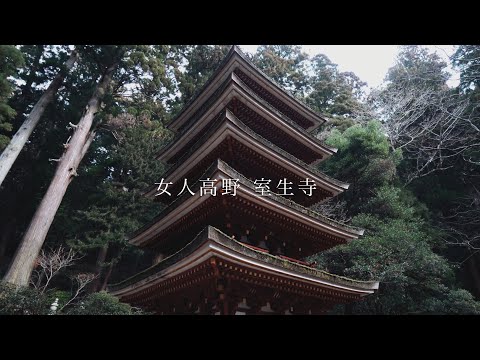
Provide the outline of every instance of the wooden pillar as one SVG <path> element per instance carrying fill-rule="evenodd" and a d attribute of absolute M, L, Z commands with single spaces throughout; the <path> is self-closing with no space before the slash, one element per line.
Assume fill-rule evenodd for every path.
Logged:
<path fill-rule="evenodd" d="M 219 292 L 218 298 L 221 304 L 222 315 L 233 315 L 236 309 L 237 303 L 237 299 L 233 296 L 232 292 L 231 279 L 228 274 L 222 273 L 222 277 L 219 280 L 223 283 L 223 288 L 216 288 Z"/>
<path fill-rule="evenodd" d="M 224 293 L 221 299 L 223 303 L 222 315 L 229 315 L 229 302 L 226 294 Z"/>

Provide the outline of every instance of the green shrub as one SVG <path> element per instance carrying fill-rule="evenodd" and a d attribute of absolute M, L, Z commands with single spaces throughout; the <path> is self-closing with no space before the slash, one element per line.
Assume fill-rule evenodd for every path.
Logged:
<path fill-rule="evenodd" d="M 91 294 L 76 304 L 67 311 L 67 314 L 72 315 L 138 315 L 142 314 L 141 310 L 124 303 L 121 303 L 118 298 L 104 291 Z"/>
<path fill-rule="evenodd" d="M 8 283 L 0 282 L 0 315 L 45 315 L 49 313 L 49 308 L 50 306 L 49 299 L 43 294 L 34 289 L 26 287 L 17 287 Z"/>

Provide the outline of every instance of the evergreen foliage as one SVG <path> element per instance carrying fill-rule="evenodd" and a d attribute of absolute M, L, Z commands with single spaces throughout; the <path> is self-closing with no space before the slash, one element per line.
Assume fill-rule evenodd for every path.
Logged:
<path fill-rule="evenodd" d="M 480 157 L 479 68 L 480 46 L 460 45 L 450 61 L 460 72 L 460 86 L 448 87 L 447 63 L 420 46 L 402 46 L 395 65 L 389 71 L 382 87 L 365 96 L 365 84 L 353 73 L 343 72 L 324 54 L 308 57 L 300 46 L 267 45 L 259 47 L 250 59 L 269 77 L 330 120 L 316 135 L 339 152 L 320 165 L 321 171 L 350 184 L 350 188 L 338 197 L 351 224 L 365 229 L 365 234 L 357 240 L 313 256 L 321 269 L 356 279 L 381 281 L 378 293 L 348 307 L 340 306 L 334 312 L 361 314 L 478 314 L 480 310 L 480 259 L 478 255 L 480 226 L 480 186 L 478 180 Z M 167 167 L 155 159 L 155 155 L 173 136 L 165 126 L 201 88 L 219 65 L 231 46 L 223 45 L 141 45 L 119 46 L 76 45 L 81 59 L 70 72 L 0 188 L 0 275 L 4 274 L 18 244 L 55 171 L 55 159 L 59 158 L 72 131 L 68 123 L 80 118 L 106 65 L 120 61 L 104 100 L 104 105 L 95 118 L 96 136 L 65 196 L 46 239 L 46 246 L 69 245 L 84 256 L 73 269 L 99 275 L 90 291 L 101 290 L 107 284 L 124 278 L 149 265 L 148 256 L 127 243 L 128 235 L 153 219 L 163 207 L 142 197 L 142 192 L 161 178 Z M 72 47 L 47 45 L 2 46 L 0 50 L 0 152 L 23 122 L 27 114 L 65 62 Z M 42 295 L 30 288 L 17 289 L 0 282 L 0 314 L 46 314 L 55 296 L 66 302 L 71 287 L 59 278 L 53 284 L 57 289 Z M 136 314 L 140 312 L 104 292 L 97 292 L 77 300 L 60 313 L 70 314 Z M 432 135 L 443 129 L 442 113 L 455 110 L 459 122 L 451 122 L 451 132 L 437 139 Z M 442 158 L 428 151 L 437 146 L 441 148 Z M 427 171 L 417 172 L 419 165 L 429 161 Z M 387 99 L 394 106 L 381 108 Z M 425 134 L 412 140 L 410 134 Z M 446 141 L 453 133 L 456 142 Z M 394 134 L 397 129 L 403 129 L 404 134 Z M 407 124 L 403 120 L 409 117 L 414 120 Z M 464 142 L 468 147 L 458 150 Z"/>
<path fill-rule="evenodd" d="M 59 308 L 54 315 L 139 315 L 146 314 L 139 309 L 119 301 L 119 299 L 109 294 L 104 291 L 87 295 L 63 310 L 60 308 L 67 300 L 57 291 L 44 294 L 35 289 L 27 287 L 16 287 L 10 284 L 0 281 L 0 315 L 48 315 L 52 314 L 50 307 L 57 297 L 58 299 Z"/>
<path fill-rule="evenodd" d="M 0 45 L 0 152 L 5 148 L 9 141 L 9 137 L 8 134 L 12 132 L 12 125 L 10 120 L 15 116 L 16 112 L 9 104 L 9 99 L 12 95 L 13 91 L 12 76 L 16 75 L 18 68 L 24 65 L 23 53 L 14 46 L 10 45 Z"/>
<path fill-rule="evenodd" d="M 70 308 L 71 309 L 65 313 L 68 315 L 140 315 L 144 314 L 140 309 L 132 307 L 130 305 L 120 302 L 119 299 L 103 291 L 89 295 L 75 306 Z"/>

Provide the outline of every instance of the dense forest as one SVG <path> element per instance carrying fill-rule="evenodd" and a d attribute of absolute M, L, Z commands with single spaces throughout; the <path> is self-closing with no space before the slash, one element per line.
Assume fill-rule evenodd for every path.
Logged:
<path fill-rule="evenodd" d="M 163 206 L 141 196 L 145 189 L 160 179 L 167 167 L 153 157 L 174 136 L 165 126 L 182 108 L 215 70 L 231 47 L 222 45 L 55 46 L 51 45 L 2 46 L 0 52 L 0 276 L 0 314 L 47 314 L 53 301 L 58 297 L 57 314 L 142 314 L 141 310 L 122 303 L 105 291 L 107 284 L 116 282 L 144 267 L 147 255 L 128 243 L 128 236 L 159 213 Z M 314 135 L 339 151 L 319 166 L 321 171 L 350 184 L 349 191 L 313 209 L 331 218 L 366 229 L 365 235 L 347 245 L 342 245 L 311 257 L 320 269 L 356 279 L 381 281 L 379 291 L 360 302 L 334 308 L 334 314 L 479 314 L 480 307 L 480 46 L 458 45 L 448 64 L 422 46 L 402 46 L 382 85 L 369 91 L 363 81 L 352 72 L 343 72 L 323 53 L 310 57 L 299 46 L 269 45 L 260 47 L 250 58 L 263 72 L 289 92 L 329 119 Z M 447 66 L 455 68 L 461 78 L 458 86 L 449 87 Z"/>

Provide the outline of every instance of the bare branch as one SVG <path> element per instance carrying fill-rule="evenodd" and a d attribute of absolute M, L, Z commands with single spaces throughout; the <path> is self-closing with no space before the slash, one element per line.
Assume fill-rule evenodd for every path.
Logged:
<path fill-rule="evenodd" d="M 72 277 L 72 281 L 76 284 L 76 291 L 75 293 L 69 301 L 64 305 L 62 307 L 59 311 L 61 311 L 75 300 L 83 291 L 86 286 L 93 281 L 99 276 L 91 273 L 79 273 Z"/>
<path fill-rule="evenodd" d="M 393 149 L 401 149 L 405 159 L 411 159 L 416 164 L 416 168 L 407 174 L 406 184 L 408 184 L 415 179 L 432 173 L 450 168 L 457 157 L 475 165 L 480 164 L 470 156 L 471 153 L 480 150 L 480 129 L 474 124 L 479 111 L 469 99 L 451 91 L 447 88 L 439 90 L 426 85 L 410 87 L 403 85 L 391 86 L 386 90 L 378 90 L 372 93 L 371 98 L 382 120 L 385 132 Z"/>
<path fill-rule="evenodd" d="M 347 214 L 346 201 L 339 201 L 336 199 L 330 199 L 322 203 L 312 206 L 312 210 L 316 211 L 321 214 L 327 217 L 341 222 L 347 223 L 352 219 Z"/>
<path fill-rule="evenodd" d="M 458 246 L 466 247 L 475 250 L 480 250 L 480 192 L 474 185 L 472 193 L 457 200 L 457 205 L 451 210 L 449 214 L 442 217 L 442 230 L 445 230 L 446 235 L 445 240 L 448 244 Z"/>
<path fill-rule="evenodd" d="M 47 251 L 42 250 L 40 255 L 37 259 L 36 269 L 34 271 L 31 280 L 31 284 L 42 293 L 44 293 L 52 279 L 54 277 L 64 268 L 74 265 L 75 261 L 82 257 L 77 257 L 77 253 L 71 249 L 67 251 L 62 245 L 56 249 Z M 42 286 L 43 280 L 45 282 Z"/>

